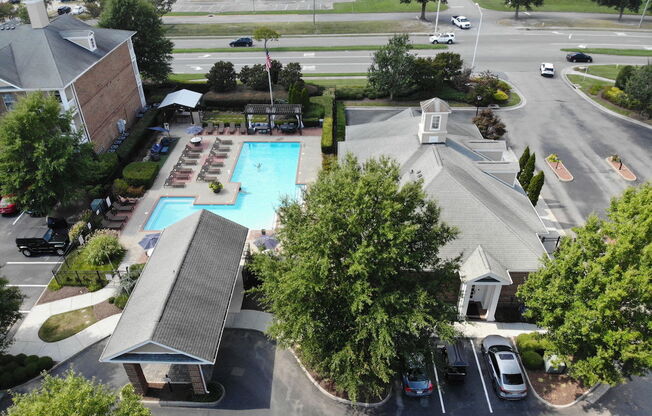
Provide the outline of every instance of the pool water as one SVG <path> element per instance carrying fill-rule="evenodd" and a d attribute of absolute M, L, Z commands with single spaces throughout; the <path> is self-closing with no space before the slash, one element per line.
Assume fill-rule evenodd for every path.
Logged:
<path fill-rule="evenodd" d="M 276 210 L 283 196 L 297 197 L 299 187 L 296 183 L 297 170 L 300 151 L 300 143 L 294 142 L 288 143 L 244 142 L 231 181 L 241 183 L 241 191 L 237 197 L 236 203 L 232 205 L 193 205 L 195 197 L 162 197 L 159 201 L 144 227 L 145 230 L 160 230 L 200 210 L 205 209 L 252 229 L 272 228 Z"/>

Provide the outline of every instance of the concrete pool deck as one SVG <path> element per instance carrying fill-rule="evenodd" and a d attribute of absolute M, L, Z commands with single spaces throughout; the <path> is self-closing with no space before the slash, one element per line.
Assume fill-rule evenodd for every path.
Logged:
<path fill-rule="evenodd" d="M 304 129 L 304 135 L 240 135 L 236 134 L 218 135 L 203 135 L 202 145 L 204 149 L 197 165 L 189 166 L 193 171 L 190 181 L 186 181 L 183 188 L 164 187 L 165 182 L 169 174 L 193 136 L 184 132 L 188 124 L 171 125 L 171 136 L 181 137 L 162 167 L 153 185 L 137 203 L 133 213 L 120 234 L 120 241 L 128 250 L 121 267 L 144 261 L 144 250 L 137 244 L 145 235 L 152 232 L 143 229 L 146 222 L 161 197 L 196 197 L 195 204 L 233 204 L 237 198 L 239 184 L 229 182 L 236 165 L 243 142 L 301 142 L 297 174 L 297 184 L 309 184 L 315 181 L 322 164 L 321 147 L 321 129 Z M 196 181 L 197 175 L 211 147 L 217 137 L 233 141 L 227 159 L 221 159 L 224 163 L 220 173 L 215 175 L 225 187 L 218 195 L 209 190 L 207 182 Z M 251 231 L 248 240 L 253 240 L 256 234 Z"/>

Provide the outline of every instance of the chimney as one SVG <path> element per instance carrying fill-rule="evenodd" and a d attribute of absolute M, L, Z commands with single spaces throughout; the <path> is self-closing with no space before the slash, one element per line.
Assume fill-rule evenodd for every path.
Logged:
<path fill-rule="evenodd" d="M 49 18 L 47 13 L 45 4 L 43 0 L 26 0 L 25 3 L 28 13 L 32 28 L 37 29 L 46 27 L 49 23 Z"/>

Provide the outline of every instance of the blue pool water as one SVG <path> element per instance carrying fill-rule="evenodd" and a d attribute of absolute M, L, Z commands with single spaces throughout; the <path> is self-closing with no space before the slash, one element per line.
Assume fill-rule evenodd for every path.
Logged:
<path fill-rule="evenodd" d="M 194 197 L 162 197 L 159 201 L 144 227 L 145 230 L 161 230 L 199 210 L 205 209 L 252 229 L 272 228 L 276 209 L 283 196 L 295 197 L 298 192 L 296 177 L 301 143 L 276 143 L 244 142 L 231 181 L 241 183 L 241 190 L 234 205 L 193 205 Z"/>

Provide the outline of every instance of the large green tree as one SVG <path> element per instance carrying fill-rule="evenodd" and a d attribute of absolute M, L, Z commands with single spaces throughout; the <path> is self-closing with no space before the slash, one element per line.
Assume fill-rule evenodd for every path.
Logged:
<path fill-rule="evenodd" d="M 268 41 L 277 41 L 281 35 L 277 32 L 269 28 L 265 27 L 259 27 L 254 30 L 253 35 L 254 39 L 258 41 L 264 41 L 264 49 L 268 52 Z"/>
<path fill-rule="evenodd" d="M 38 388 L 26 394 L 17 394 L 13 396 L 13 405 L 7 409 L 7 416 L 33 416 L 37 415 L 64 416 L 150 416 L 152 412 L 140 403 L 140 397 L 134 391 L 133 386 L 129 384 L 122 388 L 119 395 L 111 391 L 107 387 L 92 380 L 88 380 L 81 375 L 70 370 L 62 378 L 46 375 Z"/>
<path fill-rule="evenodd" d="M 652 329 L 650 317 L 652 306 L 652 184 L 647 183 L 639 187 L 627 189 L 620 198 L 613 199 L 604 221 L 593 214 L 584 226 L 574 229 L 577 238 L 564 238 L 553 259 L 543 258 L 543 268 L 531 274 L 517 292 L 527 307 L 526 315 L 547 330 L 553 351 L 569 358 L 571 374 L 582 379 L 588 386 L 598 382 L 616 384 L 633 375 L 644 375 L 652 368 Z"/>
<path fill-rule="evenodd" d="M 638 12 L 642 4 L 643 0 L 591 0 L 598 4 L 604 6 L 618 10 L 619 14 L 619 20 L 621 20 L 625 9 L 627 9 L 633 12 Z"/>
<path fill-rule="evenodd" d="M 408 34 L 399 34 L 392 37 L 387 44 L 374 53 L 372 64 L 368 70 L 368 78 L 370 86 L 383 94 L 388 94 L 391 101 L 396 96 L 407 93 L 414 84 L 412 73 L 414 66 L 415 57 L 409 51 L 411 45 Z"/>
<path fill-rule="evenodd" d="M 320 173 L 316 182 L 305 192 L 303 202 L 285 199 L 277 210 L 281 224 L 278 234 L 283 250 L 279 255 L 260 254 L 254 257 L 254 270 L 264 281 L 257 290 L 274 319 L 269 332 L 281 345 L 296 347 L 307 364 L 321 375 L 331 379 L 354 400 L 363 392 L 377 394 L 394 378 L 399 353 L 414 351 L 423 346 L 434 332 L 446 339 L 454 334 L 452 324 L 457 315 L 455 307 L 442 299 L 456 279 L 457 259 L 441 259 L 438 254 L 440 247 L 454 239 L 457 231 L 440 221 L 440 212 L 435 202 L 427 199 L 421 181 L 401 183 L 398 164 L 388 159 L 370 160 L 361 165 L 350 153 L 340 164 Z"/>
<path fill-rule="evenodd" d="M 127 30 L 136 32 L 132 39 L 138 67 L 144 77 L 156 81 L 165 81 L 171 70 L 171 64 L 173 43 L 165 37 L 165 31 L 162 24 L 162 20 L 153 4 L 146 0 L 108 0 L 99 20 L 100 27 Z"/>
<path fill-rule="evenodd" d="M 504 0 L 504 4 L 515 9 L 515 19 L 518 19 L 519 13 L 520 8 L 524 8 L 528 11 L 531 11 L 533 7 L 541 6 L 545 0 Z"/>
<path fill-rule="evenodd" d="M 78 196 L 80 185 L 84 184 L 91 161 L 92 151 L 89 144 L 80 144 L 81 135 L 72 131 L 70 125 L 71 119 L 69 114 L 61 112 L 61 106 L 54 96 L 47 96 L 41 92 L 34 92 L 18 100 L 13 110 L 0 119 L 0 183 L 3 194 L 13 194 L 20 207 L 24 209 L 47 213 L 57 202 L 66 203 Z"/>
<path fill-rule="evenodd" d="M 652 64 L 648 64 L 635 69 L 627 81 L 625 89 L 626 93 L 637 100 L 641 103 L 640 108 L 644 114 L 652 115 Z"/>
<path fill-rule="evenodd" d="M 4 351 L 10 342 L 6 337 L 7 334 L 10 329 L 22 316 L 19 310 L 24 296 L 18 287 L 7 287 L 8 281 L 4 278 L 0 278 L 0 352 Z"/>
<path fill-rule="evenodd" d="M 408 4 L 413 2 L 414 1 L 421 4 L 421 13 L 419 19 L 423 21 L 427 20 L 425 15 L 426 11 L 426 7 L 428 2 L 437 2 L 437 0 L 400 0 L 400 3 Z M 448 1 L 444 0 L 442 2 L 442 3 L 446 3 Z"/>
<path fill-rule="evenodd" d="M 237 85 L 236 78 L 237 78 L 233 63 L 226 61 L 217 61 L 206 76 L 209 89 L 218 92 L 226 92 L 235 90 Z"/>

